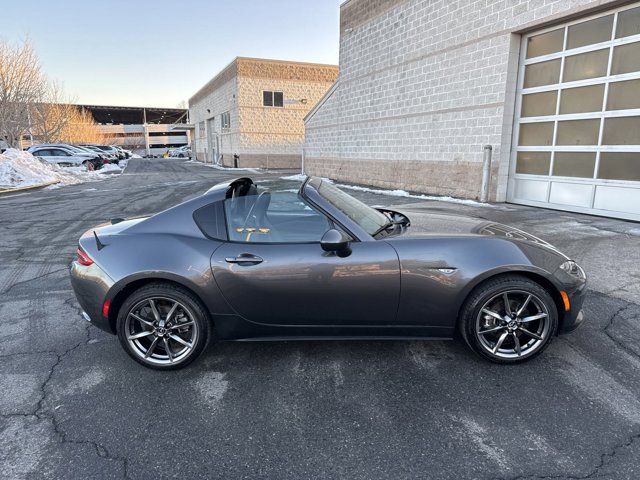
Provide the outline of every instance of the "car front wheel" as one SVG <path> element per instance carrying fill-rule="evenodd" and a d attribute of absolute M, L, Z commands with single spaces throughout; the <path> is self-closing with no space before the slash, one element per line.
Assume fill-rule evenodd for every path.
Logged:
<path fill-rule="evenodd" d="M 201 302 L 187 290 L 171 284 L 150 284 L 136 291 L 125 300 L 119 312 L 117 323 L 117 333 L 122 346 L 133 359 L 147 367 L 160 370 L 171 370 L 185 367 L 199 356 L 207 345 L 210 335 L 210 323 Z"/>
<path fill-rule="evenodd" d="M 550 343 L 557 330 L 558 320 L 557 308 L 552 297 L 541 285 L 526 277 L 515 275 L 508 275 L 489 280 L 475 289 L 465 303 L 462 310 L 460 320 L 460 330 L 467 344 L 482 357 L 498 363 L 516 363 L 530 359 L 541 353 Z"/>

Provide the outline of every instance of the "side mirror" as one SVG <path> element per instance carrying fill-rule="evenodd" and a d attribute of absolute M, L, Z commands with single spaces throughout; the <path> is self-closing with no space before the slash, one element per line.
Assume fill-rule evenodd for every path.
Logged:
<path fill-rule="evenodd" d="M 321 240 L 321 247 L 324 251 L 329 252 L 337 252 L 335 253 L 350 252 L 349 246 L 351 238 L 344 233 L 336 229 L 329 229 L 323 236 Z"/>

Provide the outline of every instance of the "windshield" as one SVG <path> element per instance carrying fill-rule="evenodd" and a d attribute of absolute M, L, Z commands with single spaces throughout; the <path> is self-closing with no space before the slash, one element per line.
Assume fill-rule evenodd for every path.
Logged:
<path fill-rule="evenodd" d="M 75 152 L 86 155 L 87 154 L 94 154 L 94 152 L 91 152 L 81 147 L 79 147 L 72 145 L 68 145 L 70 146 L 66 147 Z"/>
<path fill-rule="evenodd" d="M 334 185 L 328 182 L 323 180 L 318 189 L 319 194 L 328 202 L 340 210 L 370 235 L 374 235 L 391 222 L 389 218 L 379 211 L 372 208 L 341 190 Z"/>

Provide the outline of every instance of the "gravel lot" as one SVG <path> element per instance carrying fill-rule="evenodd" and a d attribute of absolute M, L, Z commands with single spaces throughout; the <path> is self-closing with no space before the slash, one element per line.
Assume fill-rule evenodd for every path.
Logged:
<path fill-rule="evenodd" d="M 68 267 L 81 232 L 112 217 L 131 217 L 153 213 L 206 190 L 209 186 L 237 174 L 176 160 L 132 160 L 123 174 L 104 181 L 0 197 L 0 476 L 4 478 L 357 478 L 640 478 L 640 224 L 513 205 L 472 206 L 351 192 L 371 204 L 401 205 L 417 227 L 426 223 L 428 210 L 461 212 L 515 225 L 555 244 L 582 264 L 591 278 L 584 325 L 576 333 L 558 338 L 540 358 L 521 366 L 498 366 L 481 361 L 456 342 L 288 342 L 215 344 L 189 369 L 163 374 L 140 367 L 123 352 L 116 339 L 82 321 L 68 278 Z M 284 173 L 250 174 L 259 180 L 276 181 Z"/>

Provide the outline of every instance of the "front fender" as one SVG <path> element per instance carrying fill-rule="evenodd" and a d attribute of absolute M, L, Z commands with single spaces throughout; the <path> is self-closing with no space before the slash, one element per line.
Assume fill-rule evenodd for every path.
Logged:
<path fill-rule="evenodd" d="M 388 241 L 398 252 L 401 265 L 401 297 L 398 313 L 397 323 L 401 325 L 426 325 L 448 329 L 453 334 L 460 309 L 470 292 L 480 283 L 493 276 L 506 273 L 523 273 L 542 277 L 557 287 L 557 281 L 551 274 L 561 262 L 563 258 L 554 252 L 535 245 L 518 242 L 496 237 L 465 235 L 454 235 L 415 239 L 404 239 L 400 238 Z"/>

